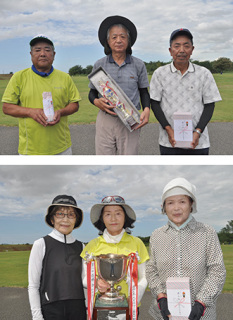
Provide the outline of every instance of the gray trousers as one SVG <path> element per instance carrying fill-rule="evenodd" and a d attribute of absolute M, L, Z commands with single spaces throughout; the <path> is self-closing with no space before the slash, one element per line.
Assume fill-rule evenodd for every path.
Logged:
<path fill-rule="evenodd" d="M 97 116 L 96 125 L 96 132 L 95 141 L 96 155 L 138 155 L 140 130 L 135 130 L 131 132 L 126 128 L 122 122 L 117 116 L 113 116 L 107 113 L 100 110 Z"/>

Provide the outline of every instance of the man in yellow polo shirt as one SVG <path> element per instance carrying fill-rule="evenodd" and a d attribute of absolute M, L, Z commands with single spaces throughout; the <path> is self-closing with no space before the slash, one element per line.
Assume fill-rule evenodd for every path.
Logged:
<path fill-rule="evenodd" d="M 68 123 L 68 116 L 78 111 L 79 106 L 78 101 L 81 100 L 80 95 L 74 83 L 69 75 L 64 72 L 54 69 L 52 65 L 55 55 L 54 46 L 52 41 L 44 35 L 39 35 L 30 40 L 31 52 L 31 59 L 33 64 L 31 68 L 28 68 L 15 73 L 9 82 L 2 99 L 3 105 L 3 112 L 8 115 L 19 118 L 19 144 L 18 153 L 24 155 L 41 155 L 72 154 L 71 145 L 71 138 Z M 53 109 L 51 120 L 48 115 L 43 107 L 47 102 Z"/>

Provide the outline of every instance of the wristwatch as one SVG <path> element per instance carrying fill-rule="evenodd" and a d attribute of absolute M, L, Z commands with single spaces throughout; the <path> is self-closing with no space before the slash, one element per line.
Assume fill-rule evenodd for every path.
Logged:
<path fill-rule="evenodd" d="M 199 135 L 200 137 L 202 133 L 199 129 L 195 129 L 194 132 L 197 132 Z"/>

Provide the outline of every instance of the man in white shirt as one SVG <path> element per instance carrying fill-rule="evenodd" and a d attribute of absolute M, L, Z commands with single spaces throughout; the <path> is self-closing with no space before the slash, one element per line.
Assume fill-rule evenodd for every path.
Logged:
<path fill-rule="evenodd" d="M 154 73 L 151 80 L 150 87 L 151 106 L 156 118 L 160 124 L 159 142 L 161 155 L 208 155 L 210 145 L 208 131 L 206 126 L 212 116 L 216 101 L 220 101 L 221 97 L 214 79 L 210 71 L 203 67 L 194 64 L 189 61 L 194 49 L 193 42 L 193 37 L 191 33 L 188 29 L 179 29 L 172 32 L 170 39 L 170 46 L 169 50 L 173 59 L 173 63 L 158 68 Z M 173 114 L 176 112 L 191 112 L 194 131 L 193 138 L 189 149 L 176 148 L 176 142 L 174 137 Z"/>

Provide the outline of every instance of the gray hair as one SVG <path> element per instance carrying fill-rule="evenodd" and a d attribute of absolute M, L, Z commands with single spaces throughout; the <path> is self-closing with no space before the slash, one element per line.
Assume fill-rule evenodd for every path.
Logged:
<path fill-rule="evenodd" d="M 113 25 L 108 29 L 107 34 L 107 40 L 109 40 L 110 29 L 113 27 L 118 27 L 126 30 L 128 38 L 129 44 L 130 42 L 130 35 L 129 31 L 124 25 L 120 24 L 115 24 Z"/>

